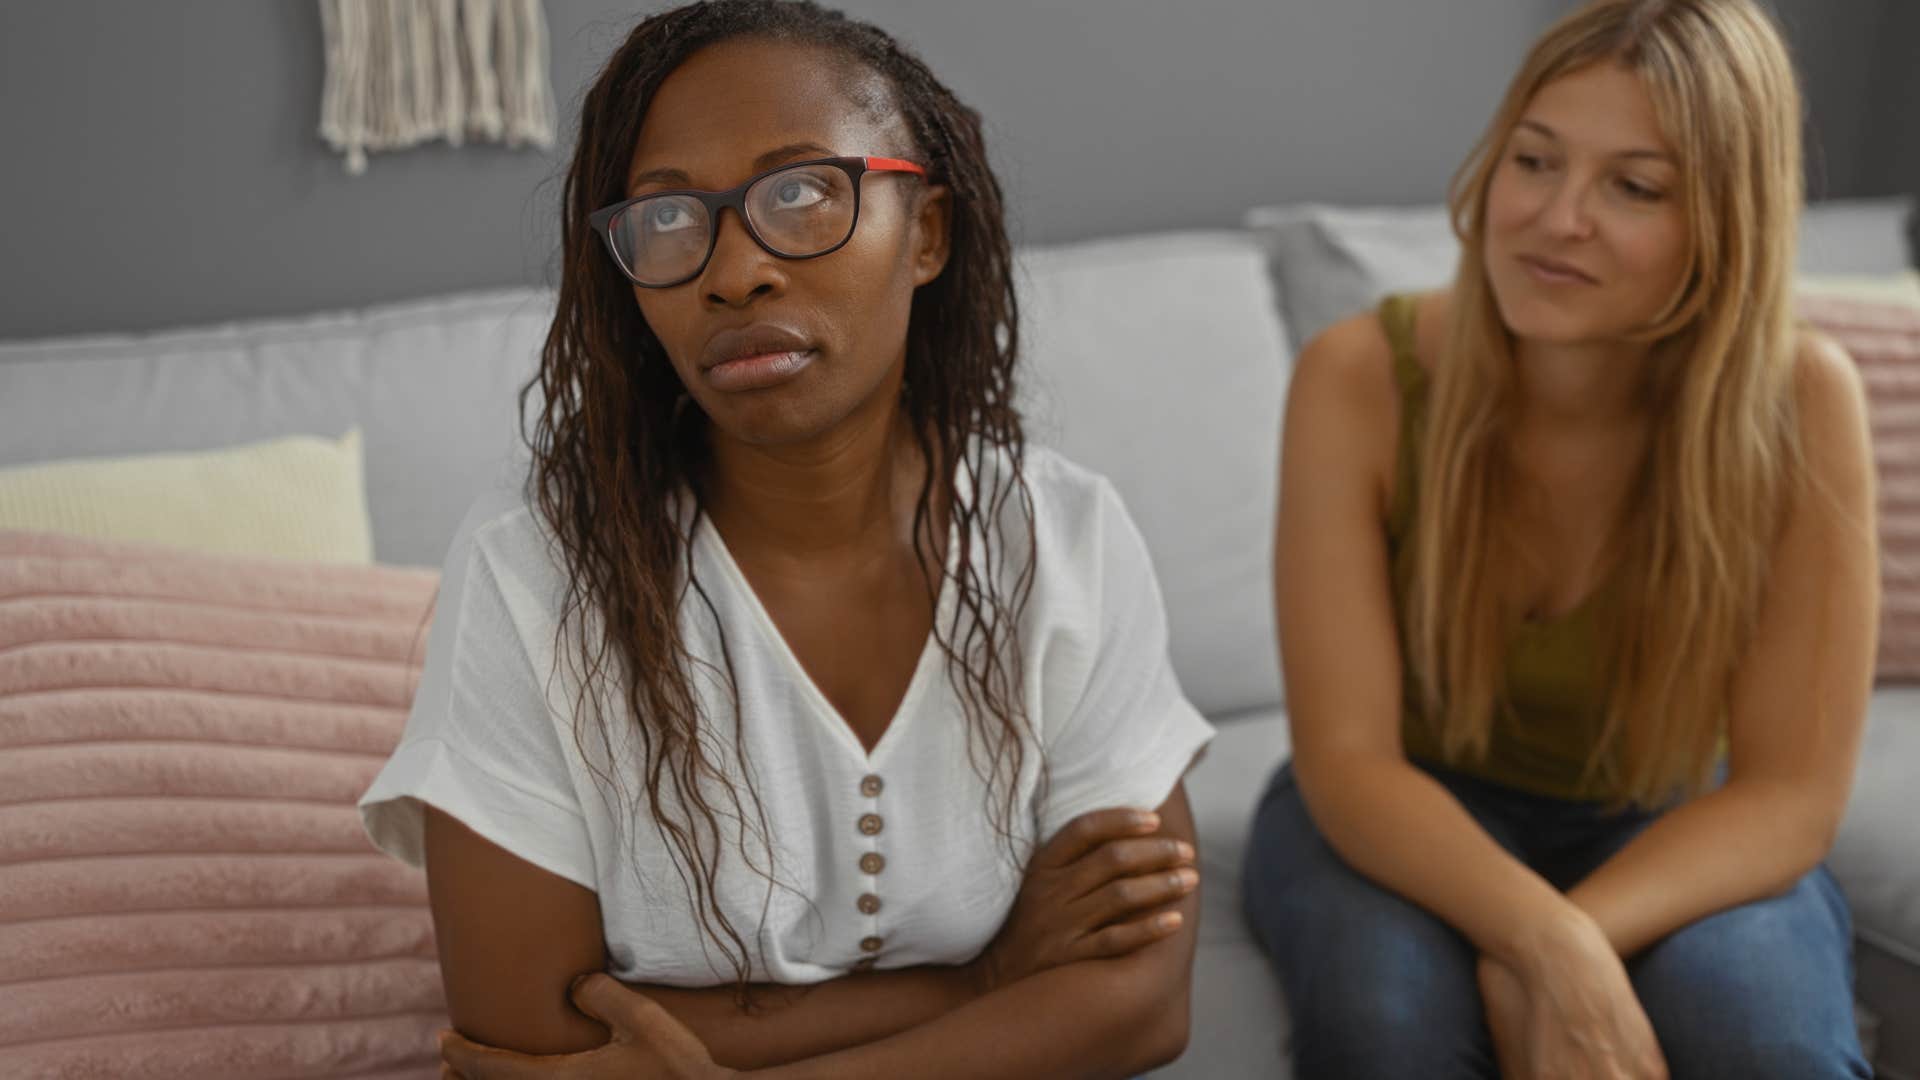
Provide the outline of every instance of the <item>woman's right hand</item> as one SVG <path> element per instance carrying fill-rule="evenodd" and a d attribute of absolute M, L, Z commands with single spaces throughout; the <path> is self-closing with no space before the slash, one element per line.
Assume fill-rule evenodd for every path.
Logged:
<path fill-rule="evenodd" d="M 1668 1070 L 1650 1022 L 1635 993 L 1624 966 L 1598 925 L 1571 904 L 1526 937 L 1529 944 L 1515 963 L 1483 955 L 1479 967 L 1479 984 L 1503 1073 L 1521 1077 L 1565 1077 L 1580 1080 L 1667 1080 Z"/>
<path fill-rule="evenodd" d="M 1033 856 L 1011 911 L 992 943 L 973 963 L 973 973 L 983 993 L 1069 962 L 1125 955 L 1173 934 L 1182 923 L 1179 912 L 1164 909 L 1198 887 L 1194 850 L 1182 841 L 1151 835 L 1159 829 L 1159 818 L 1149 810 L 1114 809 L 1091 812 L 1073 820 Z"/>

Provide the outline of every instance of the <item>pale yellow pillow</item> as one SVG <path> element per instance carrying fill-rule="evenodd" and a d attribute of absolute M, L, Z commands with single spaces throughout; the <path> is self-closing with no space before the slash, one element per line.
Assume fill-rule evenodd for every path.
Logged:
<path fill-rule="evenodd" d="M 1803 295 L 1840 298 L 1862 302 L 1889 303 L 1920 308 L 1920 269 L 1891 275 L 1837 275 L 1800 277 L 1796 283 L 1797 291 Z"/>
<path fill-rule="evenodd" d="M 46 531 L 110 540 L 147 541 L 213 553 L 261 555 L 363 565 L 372 562 L 371 525 L 366 503 L 360 431 L 353 428 L 338 440 L 302 435 L 211 451 L 60 461 L 0 469 L 0 528 Z"/>

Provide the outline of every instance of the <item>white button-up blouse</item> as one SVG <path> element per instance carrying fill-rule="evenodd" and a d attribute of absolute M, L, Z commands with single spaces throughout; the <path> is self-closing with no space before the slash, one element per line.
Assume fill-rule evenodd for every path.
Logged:
<path fill-rule="evenodd" d="M 930 636 L 894 719 L 869 754 L 802 668 L 706 520 L 696 526 L 690 561 L 714 612 L 689 593 L 680 613 L 689 649 L 713 666 L 695 665 L 708 749 L 732 778 L 750 775 L 761 813 L 746 796 L 747 845 L 707 844 L 708 859 L 719 857 L 716 898 L 748 945 L 752 980 L 804 985 L 863 969 L 966 962 L 989 943 L 1011 908 L 1021 877 L 1017 861 L 1079 814 L 1109 806 L 1158 807 L 1211 737 L 1212 729 L 1183 697 L 1169 662 L 1165 612 L 1143 541 L 1107 482 L 1039 447 L 1025 456 L 1035 527 L 1033 588 L 1017 633 L 1031 747 L 1016 784 L 1015 848 L 994 825 L 987 786 L 969 753 L 967 720 L 941 650 Z M 422 803 L 430 803 L 523 860 L 598 892 L 612 975 L 631 982 L 697 987 L 731 983 L 735 972 L 707 934 L 640 787 L 642 757 L 630 722 L 613 724 L 607 739 L 574 737 L 575 663 L 556 663 L 556 622 L 565 579 L 538 516 L 515 494 L 481 499 L 458 532 L 446 564 L 421 683 L 401 742 L 359 804 L 375 844 L 415 866 L 422 862 Z M 737 718 L 722 676 L 722 632 L 740 696 Z M 953 590 L 943 588 L 936 618 L 955 626 Z M 996 540 L 1024 552 L 1024 521 Z M 722 840 L 739 835 L 723 816 Z"/>

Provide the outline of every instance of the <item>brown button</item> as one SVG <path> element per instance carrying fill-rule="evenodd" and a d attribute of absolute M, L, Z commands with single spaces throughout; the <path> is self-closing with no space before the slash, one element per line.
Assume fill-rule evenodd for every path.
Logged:
<path fill-rule="evenodd" d="M 884 943 L 882 938 L 875 936 L 869 936 L 862 939 L 859 946 L 862 951 L 868 953 L 876 953 L 880 951 Z"/>
<path fill-rule="evenodd" d="M 861 780 L 860 787 L 862 795 L 870 798 L 879 796 L 884 787 L 884 783 L 881 777 L 877 775 L 868 775 Z"/>
<path fill-rule="evenodd" d="M 881 906 L 880 900 L 876 895 L 869 893 L 859 897 L 856 903 L 858 910 L 865 915 L 872 915 L 877 914 Z"/>
<path fill-rule="evenodd" d="M 871 875 L 876 875 L 884 870 L 886 860 L 880 853 L 870 852 L 862 855 L 859 861 L 859 866 L 862 872 Z"/>
<path fill-rule="evenodd" d="M 884 829 L 884 821 L 879 815 L 870 813 L 861 816 L 858 822 L 859 831 L 865 836 L 876 836 Z"/>
<path fill-rule="evenodd" d="M 861 958 L 851 965 L 851 970 L 855 972 L 864 972 L 871 971 L 877 962 L 877 958 L 872 956 L 867 956 Z"/>

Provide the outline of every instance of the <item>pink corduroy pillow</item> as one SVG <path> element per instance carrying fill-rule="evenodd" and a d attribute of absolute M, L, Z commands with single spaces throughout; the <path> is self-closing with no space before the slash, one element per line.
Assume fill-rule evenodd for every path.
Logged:
<path fill-rule="evenodd" d="M 0 530 L 0 1074 L 63 1077 L 437 1077 L 434 1035 L 445 1013 L 422 874 L 376 852 L 364 836 L 354 804 L 398 739 L 416 682 L 438 575 L 429 571 L 185 554 L 172 549 Z"/>
<path fill-rule="evenodd" d="M 1802 296 L 1798 308 L 1812 326 L 1836 339 L 1860 367 L 1867 394 L 1880 493 L 1883 611 L 1876 674 L 1879 682 L 1920 682 L 1920 307 L 1831 296 Z"/>

